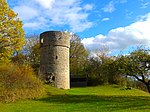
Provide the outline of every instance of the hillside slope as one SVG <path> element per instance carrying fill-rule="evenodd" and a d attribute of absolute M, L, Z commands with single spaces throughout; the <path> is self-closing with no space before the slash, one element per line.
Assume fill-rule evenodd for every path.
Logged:
<path fill-rule="evenodd" d="M 69 90 L 65 90 L 57 89 L 52 87 L 46 86 L 47 95 L 46 95 L 39 99 L 23 101 L 19 101 L 15 103 L 4 104 L 0 104 L 0 112 L 75 112 L 73 111 L 80 112 L 149 112 L 150 110 L 150 94 L 136 89 L 128 90 L 121 90 L 123 89 L 117 86 L 99 86 L 95 87 L 77 88 L 73 88 Z"/>

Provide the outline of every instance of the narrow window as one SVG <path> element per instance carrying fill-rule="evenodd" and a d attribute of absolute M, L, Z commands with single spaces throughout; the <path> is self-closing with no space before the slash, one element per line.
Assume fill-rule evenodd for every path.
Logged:
<path fill-rule="evenodd" d="M 58 56 L 56 56 L 56 59 L 58 59 Z"/>
<path fill-rule="evenodd" d="M 43 45 L 43 39 L 42 37 L 41 42 Z"/>

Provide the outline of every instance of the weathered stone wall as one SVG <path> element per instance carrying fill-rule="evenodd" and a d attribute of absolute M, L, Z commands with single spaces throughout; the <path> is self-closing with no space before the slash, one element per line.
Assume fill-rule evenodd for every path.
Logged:
<path fill-rule="evenodd" d="M 49 74 L 53 74 L 55 77 L 54 85 L 58 88 L 69 89 L 70 87 L 70 78 L 69 61 L 69 55 L 70 39 L 69 35 L 67 33 L 58 31 L 47 31 L 49 32 L 45 32 L 40 35 L 40 43 L 41 47 L 40 49 L 41 53 L 40 64 L 40 74 L 45 75 L 45 76 Z"/>

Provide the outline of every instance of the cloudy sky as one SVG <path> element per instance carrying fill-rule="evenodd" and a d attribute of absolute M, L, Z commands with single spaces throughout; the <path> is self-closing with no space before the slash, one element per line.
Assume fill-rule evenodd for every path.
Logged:
<path fill-rule="evenodd" d="M 107 46 L 113 51 L 126 49 L 130 49 L 134 46 L 139 45 L 146 45 L 146 46 L 150 45 L 150 0 L 7 0 L 9 5 L 18 15 L 24 23 L 23 27 L 27 35 L 34 34 L 39 34 L 45 31 L 52 30 L 64 30 L 62 31 L 68 30 L 73 32 L 78 35 L 81 39 L 86 48 L 91 50 L 100 48 L 102 46 Z"/>

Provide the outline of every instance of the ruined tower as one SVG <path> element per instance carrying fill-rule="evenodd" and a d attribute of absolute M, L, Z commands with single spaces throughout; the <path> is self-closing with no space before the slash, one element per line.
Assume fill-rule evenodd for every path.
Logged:
<path fill-rule="evenodd" d="M 40 62 L 40 74 L 41 74 L 46 78 L 48 78 L 53 81 L 55 87 L 65 89 L 69 89 L 70 87 L 70 82 L 69 57 L 69 56 L 70 38 L 68 33 L 63 32 L 59 31 L 46 31 L 48 32 L 43 32 L 40 36 L 40 55 L 41 53 Z"/>

